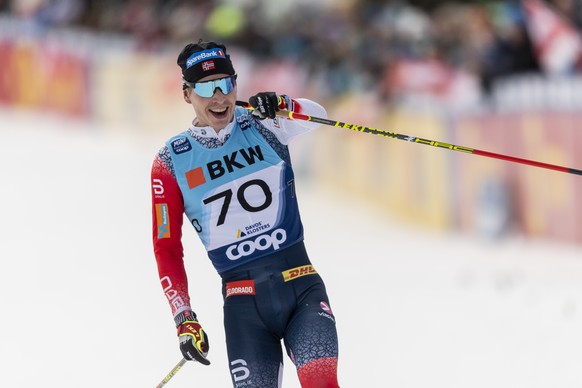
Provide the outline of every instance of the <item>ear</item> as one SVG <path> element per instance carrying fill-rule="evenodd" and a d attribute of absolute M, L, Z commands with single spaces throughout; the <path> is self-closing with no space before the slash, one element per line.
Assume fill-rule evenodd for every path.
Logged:
<path fill-rule="evenodd" d="M 190 88 L 188 88 L 183 90 L 183 97 L 185 101 L 189 104 L 193 103 L 192 102 L 190 98 Z"/>

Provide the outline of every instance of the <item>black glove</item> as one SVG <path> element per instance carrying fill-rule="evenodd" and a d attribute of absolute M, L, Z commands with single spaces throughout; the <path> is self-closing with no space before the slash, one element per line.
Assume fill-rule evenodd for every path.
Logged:
<path fill-rule="evenodd" d="M 174 318 L 177 326 L 177 332 L 179 339 L 179 346 L 184 358 L 188 360 L 194 360 L 206 365 L 210 365 L 210 361 L 206 358 L 209 350 L 209 343 L 208 338 L 197 319 L 194 312 L 188 310 L 179 314 Z"/>
<path fill-rule="evenodd" d="M 268 118 L 272 119 L 276 117 L 276 112 L 282 109 L 286 109 L 288 97 L 284 96 L 279 96 L 273 92 L 261 92 L 249 98 L 249 103 L 254 109 L 252 115 L 262 120 Z"/>

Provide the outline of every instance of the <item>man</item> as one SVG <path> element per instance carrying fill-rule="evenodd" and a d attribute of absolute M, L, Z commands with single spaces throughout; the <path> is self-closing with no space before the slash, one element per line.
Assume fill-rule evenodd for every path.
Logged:
<path fill-rule="evenodd" d="M 185 214 L 207 250 L 209 258 L 222 279 L 224 304 L 224 325 L 233 387 L 277 388 L 281 386 L 283 359 L 281 340 L 295 365 L 302 388 L 338 387 L 337 376 L 338 341 L 335 322 L 323 281 L 309 260 L 303 241 L 303 232 L 294 185 L 294 177 L 287 145 L 293 137 L 316 128 L 317 124 L 276 118 L 276 112 L 281 109 L 322 117 L 327 115 L 321 106 L 307 99 L 294 99 L 271 92 L 259 93 L 249 99 L 254 111 L 236 106 L 236 74 L 225 46 L 214 42 L 201 42 L 186 45 L 176 60 L 182 71 L 184 100 L 194 108 L 195 118 L 187 130 L 169 139 L 156 157 L 152 169 L 153 244 L 161 284 L 170 304 L 177 329 L 180 348 L 184 358 L 208 365 L 209 340 L 191 306 L 181 240 L 182 221 Z"/>

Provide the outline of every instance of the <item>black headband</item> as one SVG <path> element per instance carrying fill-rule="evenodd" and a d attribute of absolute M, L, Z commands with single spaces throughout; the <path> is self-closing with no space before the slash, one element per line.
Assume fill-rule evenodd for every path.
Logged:
<path fill-rule="evenodd" d="M 218 74 L 223 74 L 234 75 L 235 73 L 229 54 L 228 56 L 223 49 L 217 47 L 199 51 L 190 54 L 183 67 L 182 73 L 184 80 L 193 83 L 209 75 Z"/>

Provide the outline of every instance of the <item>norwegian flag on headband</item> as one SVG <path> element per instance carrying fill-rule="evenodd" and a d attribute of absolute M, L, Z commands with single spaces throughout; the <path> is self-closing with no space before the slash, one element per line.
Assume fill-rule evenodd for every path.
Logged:
<path fill-rule="evenodd" d="M 541 66 L 546 73 L 553 74 L 565 73 L 573 70 L 582 56 L 582 39 L 579 33 L 563 16 L 559 14 L 542 0 L 522 0 L 526 24 L 536 55 Z"/>
<path fill-rule="evenodd" d="M 202 63 L 202 68 L 204 71 L 208 71 L 216 68 L 215 67 L 214 61 L 207 61 Z"/>

